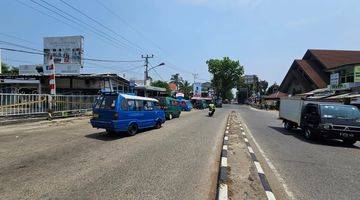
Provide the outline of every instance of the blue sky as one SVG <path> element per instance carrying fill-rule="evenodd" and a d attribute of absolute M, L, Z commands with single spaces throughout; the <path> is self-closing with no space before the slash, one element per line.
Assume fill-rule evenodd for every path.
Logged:
<path fill-rule="evenodd" d="M 65 0 L 117 33 L 116 35 L 103 28 L 103 31 L 132 47 L 114 47 L 114 43 L 99 38 L 87 30 L 76 25 L 72 27 L 62 23 L 65 19 L 56 20 L 23 5 L 26 4 L 54 16 L 56 13 L 50 13 L 28 0 L 1 0 L 0 5 L 1 9 L 0 16 L 2 20 L 0 32 L 0 39 L 36 48 L 42 49 L 42 37 L 47 36 L 80 35 L 85 36 L 85 57 L 119 60 L 128 60 L 139 59 L 142 51 L 155 56 L 150 62 L 154 65 L 165 61 L 165 66 L 158 68 L 157 73 L 151 72 L 152 77 L 166 80 L 177 71 L 186 79 L 192 81 L 192 72 L 197 72 L 202 81 L 211 79 L 205 63 L 206 59 L 228 56 L 244 65 L 246 74 L 258 74 L 260 78 L 268 81 L 280 83 L 294 59 L 301 58 L 307 49 L 340 49 L 359 50 L 360 42 L 360 1 L 352 0 L 343 1 L 327 0 L 303 0 L 299 1 L 279 0 L 275 1 L 265 0 L 116 0 L 101 1 L 117 15 L 116 16 L 105 9 L 95 0 Z M 125 70 L 127 78 L 135 77 L 141 80 L 143 71 L 141 63 L 113 64 L 99 63 L 95 67 L 94 63 L 86 63 L 83 72 L 110 72 L 123 74 Z M 33 64 L 42 62 L 41 56 L 27 55 L 2 51 L 4 61 L 15 65 L 22 64 Z M 90 20 L 82 16 L 58 0 L 45 0 L 58 8 L 75 16 L 75 20 L 81 20 L 98 28 L 102 28 Z M 1 33 L 12 35 L 26 40 L 26 42 L 3 35 Z M 44 3 L 40 0 L 33 0 L 40 3 Z M 140 46 L 143 51 L 133 45 Z M 128 40 L 124 41 L 119 35 Z M 130 67 L 135 70 L 127 71 Z"/>

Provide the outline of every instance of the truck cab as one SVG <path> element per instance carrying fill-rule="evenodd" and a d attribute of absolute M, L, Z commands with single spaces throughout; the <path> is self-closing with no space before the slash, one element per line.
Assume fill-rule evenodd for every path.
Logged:
<path fill-rule="evenodd" d="M 345 143 L 349 144 L 353 144 L 360 139 L 360 112 L 357 107 L 353 106 L 333 103 L 319 102 L 314 103 L 309 103 L 305 104 L 302 112 L 301 121 L 300 127 L 305 130 L 305 137 L 310 139 L 319 136 L 332 139 L 342 139 Z"/>

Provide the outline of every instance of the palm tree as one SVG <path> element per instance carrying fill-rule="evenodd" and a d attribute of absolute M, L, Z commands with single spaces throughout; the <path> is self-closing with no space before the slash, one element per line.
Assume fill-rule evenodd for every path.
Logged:
<path fill-rule="evenodd" d="M 183 93 L 184 93 L 185 98 L 189 98 L 190 96 L 191 90 L 192 92 L 192 87 L 190 83 L 188 81 L 185 81 L 181 82 L 179 86 L 179 90 Z"/>
<path fill-rule="evenodd" d="M 183 81 L 183 80 L 179 73 L 175 73 L 177 74 L 172 75 L 170 79 L 171 82 L 174 83 L 175 83 L 177 91 L 178 89 L 179 91 L 179 86 Z"/>

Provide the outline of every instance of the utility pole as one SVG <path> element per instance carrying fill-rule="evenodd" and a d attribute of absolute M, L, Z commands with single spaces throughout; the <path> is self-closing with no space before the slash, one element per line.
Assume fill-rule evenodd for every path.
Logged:
<path fill-rule="evenodd" d="M 145 65 L 144 76 L 144 94 L 145 98 L 147 96 L 146 92 L 146 88 L 148 77 L 148 66 L 149 62 L 148 60 L 149 58 L 153 58 L 155 56 L 151 55 L 152 56 L 147 55 L 145 56 L 143 55 L 140 57 L 145 58 L 145 62 L 144 67 Z"/>
<path fill-rule="evenodd" d="M 148 77 L 148 66 L 149 62 L 148 60 L 149 58 L 153 58 L 155 56 L 151 55 L 152 56 L 146 55 L 147 56 L 142 55 L 142 58 L 145 58 L 145 62 L 144 67 L 145 65 L 144 76 L 144 87 L 147 83 Z"/>
<path fill-rule="evenodd" d="M 192 73 L 193 77 L 193 96 L 195 96 L 195 85 L 196 79 L 198 75 L 197 73 Z"/>

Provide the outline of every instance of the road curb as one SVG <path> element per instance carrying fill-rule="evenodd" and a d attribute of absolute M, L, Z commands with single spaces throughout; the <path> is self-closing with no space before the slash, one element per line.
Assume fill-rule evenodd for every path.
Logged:
<path fill-rule="evenodd" d="M 243 127 L 242 128 L 242 123 L 240 123 L 240 129 L 245 143 L 248 150 L 250 154 L 250 156 L 255 166 L 258 173 L 259 178 L 265 192 L 268 200 L 276 200 L 275 196 L 268 181 L 268 179 L 265 174 L 263 169 L 261 166 L 260 162 L 259 162 L 253 149 L 246 136 L 246 134 Z"/>
<path fill-rule="evenodd" d="M 230 118 L 230 113 L 227 118 L 227 124 L 224 133 L 222 146 L 221 153 L 221 157 L 219 169 L 217 193 L 217 200 L 227 200 L 228 198 L 228 188 L 227 184 L 228 178 L 228 166 L 227 162 L 228 150 L 228 139 L 229 141 L 228 135 L 230 126 L 229 122 Z"/>

